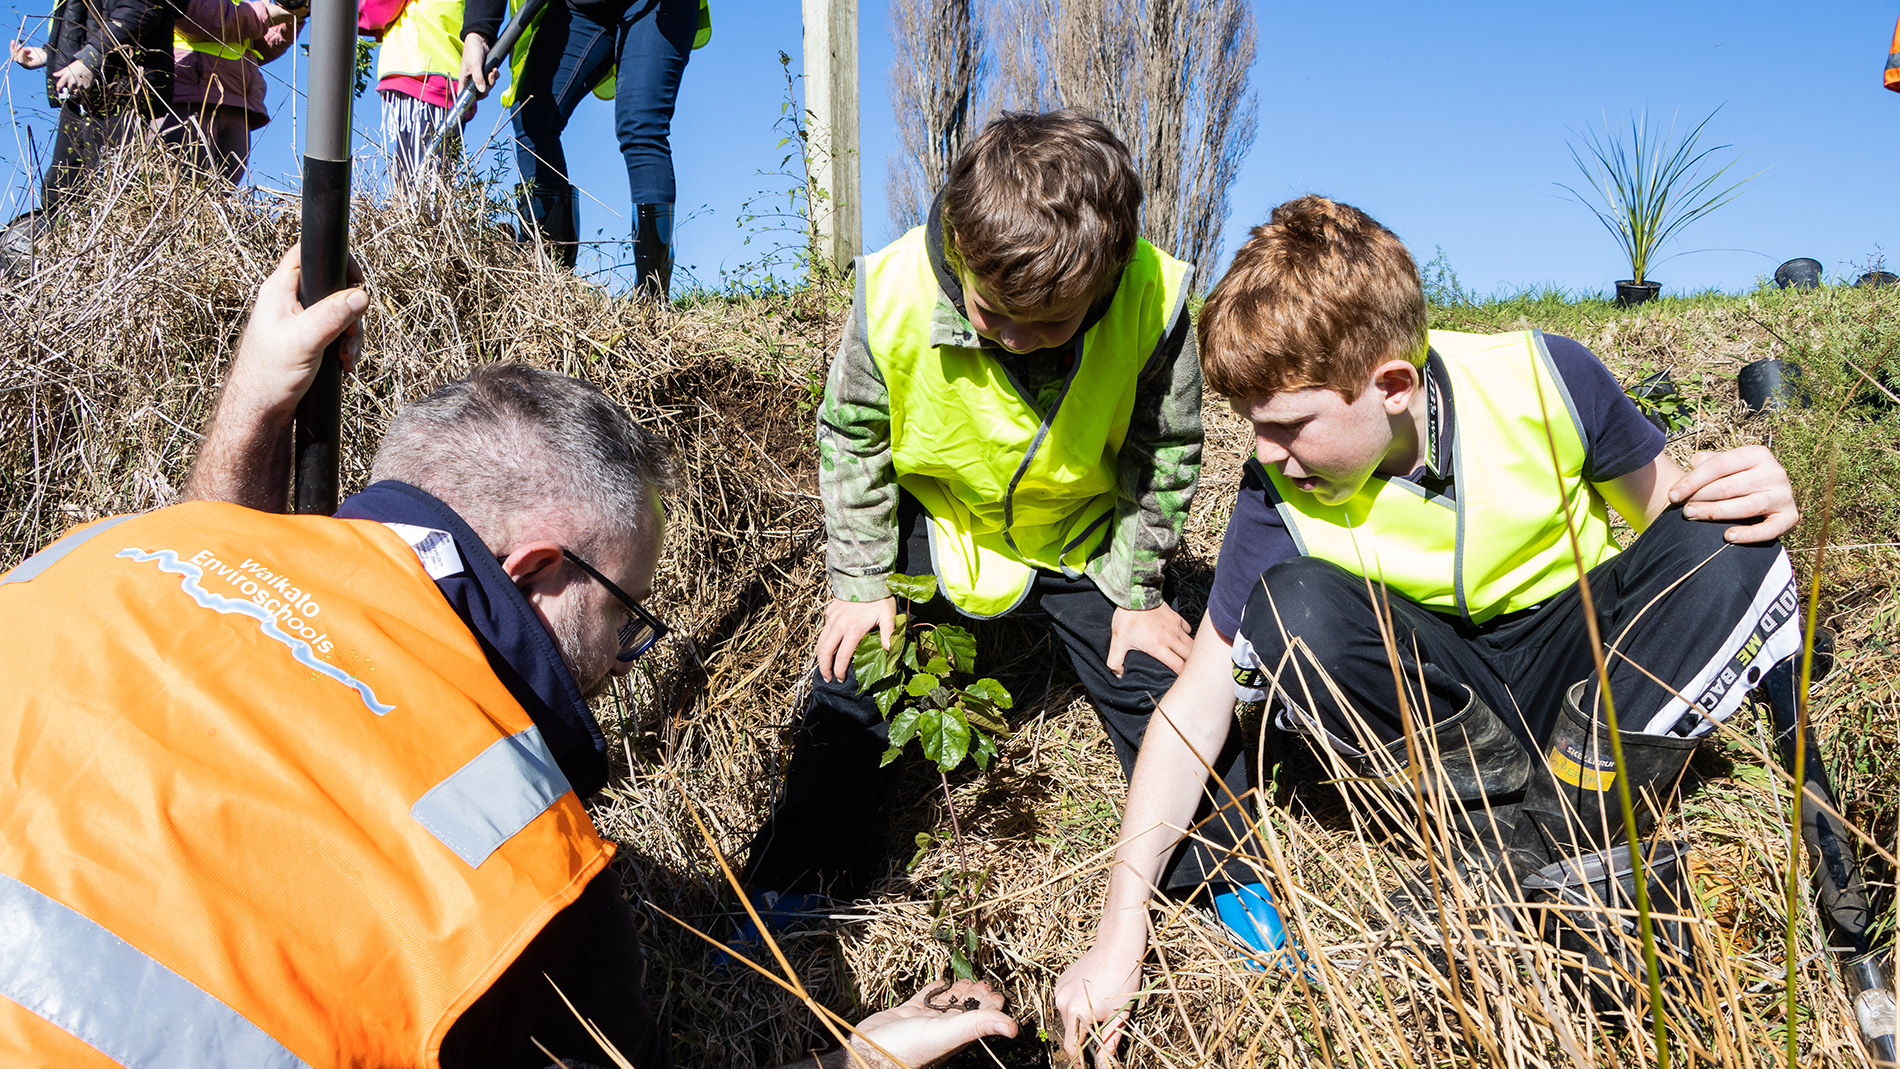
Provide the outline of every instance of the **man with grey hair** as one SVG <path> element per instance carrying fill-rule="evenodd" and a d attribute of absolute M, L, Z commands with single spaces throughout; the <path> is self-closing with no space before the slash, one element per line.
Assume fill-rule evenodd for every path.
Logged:
<path fill-rule="evenodd" d="M 372 464 L 372 483 L 327 518 L 282 516 L 289 489 L 291 419 L 327 344 L 342 334 L 348 367 L 366 297 L 353 288 L 301 309 L 294 250 L 261 288 L 180 505 L 81 526 L 0 577 L 0 678 L 22 682 L 0 696 L 0 730 L 16 765 L 0 804 L 0 1064 L 70 1064 L 87 1046 L 119 1064 L 547 1066 L 549 1050 L 605 1063 L 590 1027 L 641 1069 L 670 1064 L 670 1041 L 643 995 L 643 955 L 605 843 L 579 801 L 607 782 L 607 743 L 587 704 L 667 632 L 648 608 L 662 539 L 668 447 L 587 382 L 515 364 L 488 365 L 399 411 Z M 816 1064 L 925 1065 L 980 1036 L 1015 1033 L 995 991 L 969 983 L 928 992 L 859 1024 L 851 1044 Z"/>

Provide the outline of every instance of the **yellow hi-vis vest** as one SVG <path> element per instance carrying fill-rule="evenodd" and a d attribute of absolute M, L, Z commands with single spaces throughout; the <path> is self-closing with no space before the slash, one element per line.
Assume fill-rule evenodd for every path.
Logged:
<path fill-rule="evenodd" d="M 230 60 L 250 59 L 255 62 L 261 60 L 261 54 L 256 49 L 241 45 L 234 45 L 211 39 L 187 36 L 177 25 L 186 21 L 181 15 L 174 26 L 173 43 L 174 50 L 190 50 Z M 238 6 L 243 0 L 231 0 L 232 6 Z"/>
<path fill-rule="evenodd" d="M 994 355 L 981 349 L 929 345 L 930 323 L 941 290 L 928 260 L 924 229 L 919 226 L 883 250 L 860 259 L 858 306 L 865 311 L 865 340 L 889 390 L 891 450 L 898 484 L 925 506 L 934 568 L 943 592 L 967 615 L 1000 616 L 1023 600 L 1038 568 L 1075 575 L 1108 544 L 1117 500 L 1117 457 L 1130 423 L 1138 375 L 1181 308 L 1192 269 L 1140 240 L 1105 316 L 1083 334 L 1067 386 L 1045 416 L 1037 411 Z"/>
<path fill-rule="evenodd" d="M 537 12 L 533 22 L 526 28 L 514 47 L 509 58 L 510 81 L 501 98 L 502 108 L 513 108 L 516 89 L 529 48 L 543 13 Z M 696 50 L 708 44 L 711 37 L 710 0 L 699 0 L 698 19 L 692 49 Z M 608 68 L 591 92 L 599 99 L 612 100 L 615 94 L 616 65 Z M 511 18 L 519 8 L 521 0 L 509 0 L 508 9 Z M 565 0 L 547 0 L 551 3 L 559 3 Z"/>
<path fill-rule="evenodd" d="M 426 77 L 441 76 L 453 82 L 458 80 L 462 53 L 460 33 L 464 9 L 463 0 L 409 0 L 396 20 L 387 30 L 378 49 L 376 76 L 378 80 L 394 76 Z M 451 87 L 449 96 L 453 98 L 455 89 Z"/>
<path fill-rule="evenodd" d="M 84 526 L 0 578 L 0 838 L 0 1065 L 435 1066 L 446 1031 L 611 858 L 529 717 L 489 667 L 480 647 L 402 537 L 377 522 L 274 515 L 200 502 Z"/>
<path fill-rule="evenodd" d="M 1336 506 L 1325 506 L 1266 465 L 1271 497 L 1300 550 L 1375 580 L 1431 609 L 1456 613 L 1476 623 L 1539 604 L 1577 582 L 1576 559 L 1566 532 L 1566 507 L 1572 516 L 1586 569 L 1615 555 L 1605 503 L 1584 478 L 1585 446 L 1577 414 L 1538 331 L 1488 335 L 1431 330 L 1430 343 L 1447 369 L 1453 400 L 1452 472 L 1456 501 L 1434 496 L 1416 484 L 1375 474 L 1353 499 Z"/>

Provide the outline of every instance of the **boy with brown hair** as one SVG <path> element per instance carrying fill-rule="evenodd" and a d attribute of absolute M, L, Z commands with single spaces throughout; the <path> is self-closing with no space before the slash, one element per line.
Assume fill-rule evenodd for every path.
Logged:
<path fill-rule="evenodd" d="M 1612 844 L 1595 819 L 1603 810 L 1594 665 L 1577 579 L 1577 555 L 1587 569 L 1632 785 L 1666 797 L 1695 743 L 1800 646 L 1790 565 L 1776 539 L 1798 519 L 1786 473 L 1759 445 L 1699 457 L 1687 473 L 1662 453 L 1664 442 L 1593 354 L 1575 341 L 1530 330 L 1490 336 L 1430 330 L 1416 264 L 1395 235 L 1353 207 L 1312 195 L 1281 204 L 1239 252 L 1200 312 L 1201 359 L 1208 384 L 1253 424 L 1256 442 L 1226 531 L 1206 614 L 1178 683 L 1159 703 L 1170 724 L 1141 750 L 1096 945 L 1058 980 L 1056 1000 L 1072 1055 L 1091 1026 L 1110 1023 L 1097 1039 L 1112 1051 L 1146 951 L 1146 900 L 1201 791 L 1201 759 L 1228 744 L 1236 699 L 1265 702 L 1276 726 L 1315 737 L 1371 777 L 1408 766 L 1400 685 L 1424 750 L 1442 755 L 1428 777 L 1450 798 L 1479 814 L 1457 865 L 1508 877 Z M 1621 553 L 1611 538 L 1606 504 L 1640 533 Z M 1367 588 L 1376 583 L 1391 620 L 1389 648 Z"/>
<path fill-rule="evenodd" d="M 1071 111 L 1007 115 L 988 124 L 953 166 L 925 224 L 857 263 L 855 303 L 827 382 L 817 428 L 832 596 L 816 649 L 817 669 L 782 795 L 752 847 L 745 883 L 771 907 L 790 913 L 811 893 L 860 891 L 879 855 L 894 769 L 880 768 L 888 727 L 851 672 L 851 654 L 874 629 L 888 648 L 896 610 L 888 575 L 933 573 L 944 596 L 923 607 L 983 620 L 1007 615 L 1046 621 L 1063 644 L 1127 771 L 1143 738 L 1154 698 L 1170 686 L 1191 645 L 1188 625 L 1168 603 L 1163 567 L 1176 548 L 1198 478 L 1202 443 L 1200 371 L 1186 306 L 1192 269 L 1138 238 L 1141 187 L 1125 147 L 1101 122 Z M 1168 880 L 1198 884 L 1213 864 L 1204 850 L 1179 859 Z M 1237 749 L 1225 770 L 1243 782 Z"/>

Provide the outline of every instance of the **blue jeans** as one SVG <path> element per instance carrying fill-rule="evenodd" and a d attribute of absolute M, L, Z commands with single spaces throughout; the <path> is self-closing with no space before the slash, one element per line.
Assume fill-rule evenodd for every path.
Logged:
<path fill-rule="evenodd" d="M 573 112 L 611 66 L 617 64 L 614 101 L 617 137 L 627 166 L 632 204 L 672 204 L 676 199 L 669 133 L 678 88 L 697 26 L 696 0 L 634 0 L 615 22 L 605 23 L 569 7 L 563 0 L 553 0 L 545 5 L 522 69 L 515 99 L 522 104 L 514 119 L 519 172 L 534 201 L 536 221 L 541 222 L 548 203 L 570 203 L 572 190 L 560 137 Z"/>

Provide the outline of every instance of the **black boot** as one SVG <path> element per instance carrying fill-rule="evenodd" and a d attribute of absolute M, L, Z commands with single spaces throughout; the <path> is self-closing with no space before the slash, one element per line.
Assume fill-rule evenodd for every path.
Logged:
<path fill-rule="evenodd" d="M 1539 936 L 1561 948 L 1583 954 L 1587 968 L 1565 972 L 1578 991 L 1603 1011 L 1633 1011 L 1647 996 L 1619 977 L 1645 975 L 1635 910 L 1636 888 L 1632 842 L 1639 848 L 1651 914 L 1679 914 L 1691 903 L 1687 844 L 1665 841 L 1641 844 L 1673 799 L 1698 741 L 1688 737 L 1617 731 L 1635 818 L 1633 841 L 1622 817 L 1610 730 L 1593 699 L 1585 711 L 1585 694 L 1594 692 L 1594 680 L 1584 680 L 1569 689 L 1543 762 L 1549 773 L 1532 775 L 1507 854 L 1529 904 L 1556 907 L 1536 910 Z M 1685 922 L 1652 919 L 1651 929 L 1666 980 L 1692 976 L 1693 943 Z"/>
<path fill-rule="evenodd" d="M 674 262 L 672 236 L 674 205 L 669 203 L 635 204 L 634 251 L 638 293 L 662 303 L 668 300 L 671 276 Z"/>
<path fill-rule="evenodd" d="M 1450 834 L 1425 846 L 1439 857 L 1440 873 L 1470 884 L 1485 882 L 1504 867 L 1506 845 L 1512 840 L 1520 803 L 1532 769 L 1532 756 L 1491 709 L 1471 691 L 1465 707 L 1416 739 L 1419 765 L 1408 767 L 1404 739 L 1396 740 L 1367 765 L 1399 766 L 1402 772 L 1379 778 L 1405 800 L 1417 796 L 1428 811 L 1445 813 Z M 1439 893 L 1435 893 L 1429 867 L 1403 883 L 1388 901 L 1397 914 L 1423 931 L 1438 933 Z"/>
<path fill-rule="evenodd" d="M 1575 683 L 1567 693 L 1543 761 L 1550 773 L 1531 776 L 1510 847 L 1519 868 L 1608 848 L 1625 840 L 1609 728 L 1597 709 L 1587 712 L 1581 707 L 1587 691 L 1594 691 L 1594 679 Z M 1646 836 L 1669 803 L 1697 745 L 1696 739 L 1621 730 L 1620 738 L 1636 819 L 1636 837 Z"/>
<path fill-rule="evenodd" d="M 525 242 L 533 241 L 536 233 L 547 244 L 550 256 L 570 272 L 576 268 L 578 256 L 578 204 L 572 190 L 549 192 L 517 187 L 517 211 L 524 223 L 520 238 Z"/>

